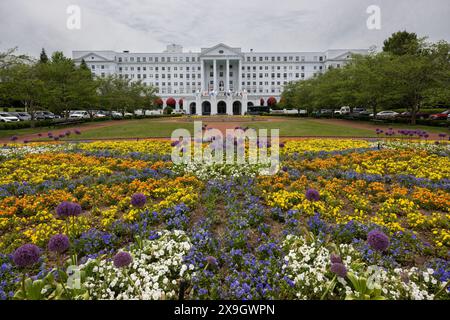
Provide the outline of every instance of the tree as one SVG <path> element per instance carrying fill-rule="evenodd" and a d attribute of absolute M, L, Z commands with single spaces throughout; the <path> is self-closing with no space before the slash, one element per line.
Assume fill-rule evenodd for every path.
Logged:
<path fill-rule="evenodd" d="M 40 71 L 37 65 L 21 63 L 22 64 L 17 64 L 3 71 L 2 76 L 1 87 L 5 90 L 0 90 L 3 92 L 7 92 L 9 98 L 20 101 L 25 106 L 25 110 L 30 113 L 33 122 L 35 116 L 35 112 L 40 108 L 48 95 L 48 90 L 44 82 L 40 77 Z"/>
<path fill-rule="evenodd" d="M 84 59 L 84 57 L 81 62 L 79 68 L 80 66 L 80 69 L 89 71 L 90 73 L 90 71 Z"/>
<path fill-rule="evenodd" d="M 44 48 L 42 48 L 42 50 L 40 54 L 40 57 L 39 62 L 42 63 L 48 63 L 49 60 Z"/>
<path fill-rule="evenodd" d="M 401 95 L 396 88 L 396 83 L 392 76 L 393 71 L 395 68 L 395 63 L 389 54 L 382 53 L 378 54 L 371 54 L 367 56 L 355 56 L 353 63 L 349 65 L 348 69 L 350 85 L 347 89 L 350 90 L 354 97 L 357 104 L 367 108 L 371 108 L 374 115 L 380 110 L 396 101 L 401 100 Z"/>
<path fill-rule="evenodd" d="M 428 99 L 437 92 L 440 96 L 445 98 L 449 96 L 450 62 L 449 57 L 450 45 L 443 41 L 436 44 L 432 44 L 425 47 L 419 55 L 413 55 L 409 54 L 401 56 L 397 56 L 393 58 L 396 67 L 392 71 L 392 78 L 396 81 L 397 89 L 407 103 L 411 112 L 411 123 L 416 124 L 416 114 L 422 106 L 424 101 Z"/>
<path fill-rule="evenodd" d="M 386 39 L 384 42 L 383 51 L 396 55 L 416 54 L 420 52 L 422 44 L 425 39 L 418 39 L 417 34 L 413 33 L 410 33 L 406 31 L 398 31 L 400 32 L 393 33 L 390 38 Z"/>
<path fill-rule="evenodd" d="M 45 83 L 50 93 L 46 102 L 46 107 L 52 112 L 65 114 L 67 117 L 72 107 L 74 107 L 73 100 L 73 94 L 77 95 L 75 87 L 80 87 L 79 79 L 75 74 L 76 69 L 74 63 L 71 59 L 64 56 L 62 52 L 54 52 L 51 59 L 48 63 L 42 64 L 39 67 L 41 71 L 42 79 Z"/>

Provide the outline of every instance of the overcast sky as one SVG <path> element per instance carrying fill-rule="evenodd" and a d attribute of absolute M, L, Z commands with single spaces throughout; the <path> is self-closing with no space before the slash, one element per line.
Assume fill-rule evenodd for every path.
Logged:
<path fill-rule="evenodd" d="M 405 29 L 430 38 L 434 41 L 442 39 L 450 41 L 450 0 L 444 0 L 291 0 L 100 0 L 0 0 L 0 50 L 16 46 L 22 52 L 37 56 L 43 46 L 49 53 L 56 50 L 63 50 L 65 54 L 71 56 L 72 50 L 128 50 L 136 52 L 160 52 L 170 43 L 182 44 L 186 50 L 199 51 L 199 47 L 208 47 L 222 42 L 231 46 L 241 47 L 247 52 L 251 47 L 256 51 L 314 51 L 344 48 L 367 48 L 374 44 L 380 49 L 383 40 L 396 31 Z M 81 30 L 70 30 L 65 26 L 69 16 L 66 12 L 69 5 L 78 5 L 81 10 Z M 369 14 L 365 12 L 369 5 L 378 5 L 381 10 L 381 30 L 369 30 L 366 25 Z"/>

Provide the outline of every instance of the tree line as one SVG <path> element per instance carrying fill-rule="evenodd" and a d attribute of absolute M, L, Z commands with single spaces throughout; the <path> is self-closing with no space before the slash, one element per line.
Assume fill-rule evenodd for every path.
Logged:
<path fill-rule="evenodd" d="M 17 47 L 0 53 L 0 97 L 2 106 L 7 106 L 15 102 L 19 102 L 31 116 L 34 121 L 35 112 L 45 109 L 68 118 L 69 110 L 87 110 L 93 118 L 93 110 L 101 110 L 125 112 L 132 112 L 137 109 L 150 109 L 154 107 L 156 98 L 154 87 L 145 85 L 140 81 L 133 81 L 114 75 L 110 75 L 103 77 L 95 77 L 87 66 L 84 59 L 78 67 L 72 59 L 65 57 L 62 52 L 54 52 L 49 59 L 43 48 L 39 60 L 28 56 L 16 54 Z"/>
<path fill-rule="evenodd" d="M 326 72 L 310 79 L 289 84 L 285 86 L 280 103 L 282 107 L 291 108 L 306 109 L 310 112 L 321 109 L 336 109 L 342 106 L 361 107 L 372 110 L 374 114 L 382 110 L 402 108 L 410 112 L 411 123 L 415 125 L 417 112 L 423 108 L 437 106 L 450 106 L 450 44 L 444 40 L 434 43 L 427 42 L 425 38 L 420 38 L 414 33 L 399 31 L 384 41 L 382 52 L 371 52 L 367 55 L 354 55 L 348 64 L 340 68 L 331 68 Z"/>

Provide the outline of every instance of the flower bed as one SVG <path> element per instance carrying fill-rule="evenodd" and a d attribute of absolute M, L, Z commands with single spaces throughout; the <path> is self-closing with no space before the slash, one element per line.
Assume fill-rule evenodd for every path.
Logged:
<path fill-rule="evenodd" d="M 199 164 L 173 166 L 170 160 L 171 142 L 153 141 L 111 141 L 69 144 L 62 143 L 3 146 L 0 156 L 0 299 L 177 299 L 181 296 L 187 299 L 448 299 L 450 231 L 450 177 L 449 144 L 433 144 L 404 140 L 397 142 L 369 142 L 362 140 L 312 140 L 285 141 L 280 145 L 283 169 L 273 176 L 258 175 L 258 167 L 233 165 L 203 167 Z"/>

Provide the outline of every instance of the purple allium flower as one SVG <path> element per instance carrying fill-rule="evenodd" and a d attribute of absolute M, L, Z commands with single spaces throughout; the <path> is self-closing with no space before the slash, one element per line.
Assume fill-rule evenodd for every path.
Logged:
<path fill-rule="evenodd" d="M 344 264 L 340 263 L 333 263 L 331 266 L 330 270 L 335 274 L 340 277 L 345 278 L 347 274 L 347 269 Z"/>
<path fill-rule="evenodd" d="M 385 251 L 389 246 L 389 239 L 387 235 L 386 235 L 382 232 L 378 230 L 373 230 L 368 233 L 367 240 L 368 244 L 374 249 L 378 251 Z"/>
<path fill-rule="evenodd" d="M 48 132 L 47 136 L 48 134 L 48 137 L 52 137 L 53 135 L 53 133 L 52 132 Z"/>
<path fill-rule="evenodd" d="M 41 253 L 39 248 L 36 245 L 32 244 L 25 244 L 17 249 L 13 254 L 12 257 L 15 264 L 19 267 L 27 267 L 32 265 L 38 262 Z"/>
<path fill-rule="evenodd" d="M 71 135 L 71 131 L 69 130 L 65 132 L 66 137 L 67 136 L 70 136 Z"/>
<path fill-rule="evenodd" d="M 284 148 L 285 147 L 285 143 L 281 142 L 279 145 L 280 148 Z"/>
<path fill-rule="evenodd" d="M 441 133 L 440 132 L 439 137 L 444 138 L 447 136 L 445 133 Z"/>
<path fill-rule="evenodd" d="M 79 204 L 67 201 L 62 201 L 56 208 L 56 212 L 59 217 L 77 216 L 81 214 L 82 210 L 81 206 Z"/>
<path fill-rule="evenodd" d="M 342 260 L 340 256 L 335 254 L 331 254 L 330 259 L 330 260 L 332 264 L 337 263 L 341 263 L 342 265 Z"/>
<path fill-rule="evenodd" d="M 53 137 L 54 141 L 58 141 L 59 139 L 59 137 L 54 137 L 54 139 Z"/>
<path fill-rule="evenodd" d="M 36 134 L 39 136 L 37 137 L 42 137 L 42 134 L 40 133 Z"/>
<path fill-rule="evenodd" d="M 64 138 L 65 136 L 65 134 L 59 134 L 59 138 Z"/>
<path fill-rule="evenodd" d="M 17 136 L 13 136 L 9 139 L 12 141 L 13 141 L 13 142 L 18 140 L 18 137 Z"/>
<path fill-rule="evenodd" d="M 75 134 L 79 135 L 82 133 L 77 129 L 75 129 L 74 132 Z"/>
<path fill-rule="evenodd" d="M 131 199 L 131 203 L 134 207 L 143 208 L 146 203 L 147 199 L 145 195 L 141 193 L 137 193 L 133 195 Z"/>
<path fill-rule="evenodd" d="M 282 169 L 282 171 L 287 172 L 288 170 L 289 169 L 285 166 L 283 166 Z"/>
<path fill-rule="evenodd" d="M 218 263 L 216 258 L 212 256 L 207 256 L 206 259 L 207 263 L 212 266 L 218 266 Z"/>
<path fill-rule="evenodd" d="M 48 250 L 53 252 L 62 253 L 68 249 L 70 245 L 69 239 L 66 235 L 60 234 L 53 236 L 49 241 L 48 246 Z"/>
<path fill-rule="evenodd" d="M 114 256 L 113 260 L 114 266 L 118 268 L 122 268 L 127 266 L 132 263 L 133 260 L 131 256 L 128 252 L 125 252 L 121 251 L 123 252 L 119 252 Z"/>
<path fill-rule="evenodd" d="M 30 142 L 28 140 L 24 140 L 23 143 L 26 144 Z"/>
<path fill-rule="evenodd" d="M 320 199 L 320 195 L 318 191 L 314 189 L 308 189 L 306 192 L 305 196 L 307 200 L 312 201 L 318 201 Z"/>
<path fill-rule="evenodd" d="M 179 141 L 173 141 L 171 144 L 172 147 L 177 146 L 179 143 Z"/>

